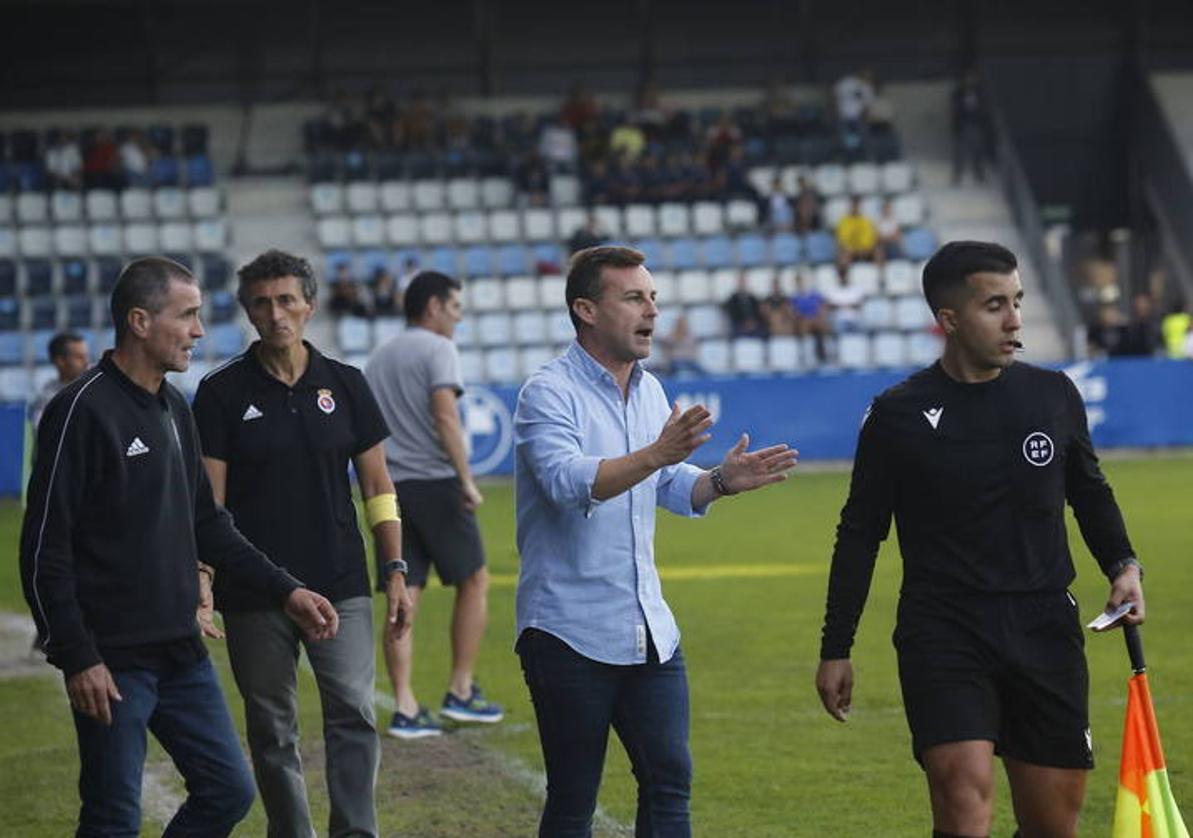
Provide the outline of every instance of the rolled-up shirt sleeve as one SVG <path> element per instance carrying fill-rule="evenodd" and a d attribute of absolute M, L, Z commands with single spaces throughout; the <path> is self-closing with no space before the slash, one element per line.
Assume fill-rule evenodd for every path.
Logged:
<path fill-rule="evenodd" d="M 536 378 L 526 384 L 519 396 L 514 419 L 515 446 L 517 454 L 528 468 L 550 502 L 560 507 L 578 509 L 588 516 L 600 504 L 592 492 L 602 457 L 585 454 L 582 449 L 582 438 L 575 408 L 559 387 L 553 388 L 549 380 Z"/>
<path fill-rule="evenodd" d="M 687 517 L 701 517 L 705 515 L 709 505 L 694 507 L 692 503 L 693 489 L 698 479 L 704 474 L 704 470 L 685 462 L 661 468 L 657 490 L 657 504 L 675 514 Z"/>

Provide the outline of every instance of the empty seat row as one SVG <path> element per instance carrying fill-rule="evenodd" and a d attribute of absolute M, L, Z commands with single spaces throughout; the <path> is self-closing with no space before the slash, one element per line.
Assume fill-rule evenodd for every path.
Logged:
<path fill-rule="evenodd" d="M 0 227 L 0 258 L 100 255 L 147 254 L 163 251 L 211 253 L 223 250 L 228 242 L 227 226 L 222 219 L 207 219 L 196 222 L 174 221 L 161 223 L 137 222 L 125 225 L 111 224 L 68 224 L 53 226 Z"/>
<path fill-rule="evenodd" d="M 120 192 L 96 188 L 83 193 L 61 190 L 50 193 L 28 192 L 12 196 L 0 193 L 0 223 L 39 224 L 50 222 L 76 222 L 84 220 L 97 221 L 202 218 L 210 218 L 221 214 L 221 198 L 219 190 L 213 187 L 197 187 L 190 189 L 167 187 L 154 190 L 133 187 Z"/>
<path fill-rule="evenodd" d="M 172 156 L 154 158 L 148 162 L 148 169 L 144 176 L 136 179 L 136 185 L 179 187 L 184 185 L 192 187 L 211 187 L 216 180 L 212 160 L 205 154 L 197 154 L 180 159 Z M 0 192 L 8 192 L 14 189 L 19 192 L 40 192 L 47 188 L 49 180 L 45 165 L 42 161 L 6 162 L 0 159 Z M 123 173 L 113 170 L 94 182 L 96 186 L 129 186 Z M 86 182 L 90 175 L 83 173 Z"/>
<path fill-rule="evenodd" d="M 483 178 L 428 179 L 411 181 L 395 180 L 380 182 L 356 182 L 345 185 L 334 183 L 321 183 L 310 186 L 310 201 L 313 211 L 319 215 L 344 213 L 359 214 L 365 213 L 444 210 L 501 209 L 513 206 L 516 198 L 515 184 L 509 177 L 492 176 Z M 552 204 L 558 207 L 575 206 L 581 202 L 580 180 L 574 175 L 551 175 L 549 188 Z"/>
<path fill-rule="evenodd" d="M 905 161 L 896 161 L 883 164 L 862 162 L 849 165 L 827 164 L 814 167 L 788 166 L 752 166 L 747 175 L 751 183 L 760 194 L 766 195 L 772 193 L 775 178 L 779 176 L 783 190 L 792 195 L 798 190 L 798 179 L 804 176 L 816 191 L 825 197 L 841 195 L 880 193 L 890 195 L 897 195 L 911 190 L 915 182 L 915 174 L 912 165 Z"/>
<path fill-rule="evenodd" d="M 60 295 L 71 296 L 95 293 L 106 298 L 110 293 L 124 265 L 123 259 L 113 256 L 102 256 L 92 259 L 83 257 L 47 258 L 31 258 L 20 260 L 0 259 L 0 297 L 10 298 Z M 201 281 L 205 289 L 225 288 L 230 277 L 231 269 L 227 259 L 220 253 L 200 254 L 197 259 L 193 254 L 168 252 L 169 256 L 186 265 Z"/>

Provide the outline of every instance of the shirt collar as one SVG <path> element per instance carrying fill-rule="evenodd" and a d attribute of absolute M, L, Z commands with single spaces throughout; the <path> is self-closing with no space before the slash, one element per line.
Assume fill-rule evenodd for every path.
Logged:
<path fill-rule="evenodd" d="M 322 354 L 311 344 L 304 339 L 303 343 L 308 351 L 308 364 L 305 371 L 290 389 L 316 389 L 328 386 L 331 381 L 330 366 Z M 245 352 L 245 358 L 249 365 L 259 377 L 270 383 L 285 387 L 286 385 L 268 372 L 260 362 L 256 351 L 261 341 L 257 340 L 253 342 Z"/>
<path fill-rule="evenodd" d="M 109 349 L 104 352 L 99 363 L 104 372 L 112 376 L 115 380 L 134 400 L 140 407 L 149 407 L 156 403 L 165 404 L 166 383 L 164 380 L 156 393 L 151 392 L 136 383 L 125 374 L 113 360 L 113 350 Z"/>
<path fill-rule="evenodd" d="M 617 383 L 612 373 L 588 353 L 577 340 L 573 340 L 568 349 L 567 356 L 570 362 L 592 381 L 609 383 L 616 387 Z M 642 376 L 643 372 L 641 364 L 635 361 L 632 367 L 629 382 L 630 389 L 635 389 Z"/>

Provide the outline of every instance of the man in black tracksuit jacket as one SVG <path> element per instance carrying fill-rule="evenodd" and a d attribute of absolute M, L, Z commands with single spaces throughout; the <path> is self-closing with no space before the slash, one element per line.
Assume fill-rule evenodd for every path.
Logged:
<path fill-rule="evenodd" d="M 936 836 L 983 836 L 989 832 L 993 789 L 993 754 L 1001 754 L 1012 786 L 1016 818 L 1025 835 L 1074 836 L 1092 753 L 1088 725 L 1088 678 L 1076 602 L 1067 590 L 1075 575 L 1066 537 L 1064 502 L 1072 506 L 1083 536 L 1112 587 L 1107 608 L 1129 601 L 1136 607 L 1125 619 L 1134 624 L 1143 620 L 1142 577 L 1113 494 L 1097 464 L 1080 395 L 1066 375 L 1016 362 L 1022 290 L 1014 255 L 999 245 L 958 241 L 944 246 L 924 268 L 924 293 L 946 335 L 941 360 L 876 397 L 864 421 L 833 556 L 817 686 L 827 711 L 843 722 L 849 709 L 853 678 L 848 656 L 869 588 L 878 548 L 895 519 L 904 571 L 895 635 L 901 685 L 915 756 L 926 769 Z"/>
<path fill-rule="evenodd" d="M 199 289 L 186 268 L 164 259 L 150 258 L 133 261 L 121 275 L 111 298 L 118 347 L 51 401 L 41 421 L 21 540 L 21 582 L 51 663 L 63 671 L 74 711 L 81 761 L 79 835 L 135 835 L 140 826 L 140 792 L 146 728 L 161 741 L 187 780 L 189 796 L 167 829 L 166 835 L 226 835 L 251 805 L 254 787 L 196 623 L 199 560 L 272 595 L 313 638 L 333 635 L 337 624 L 334 608 L 266 558 L 234 529 L 229 514 L 213 502 L 192 415 L 182 395 L 164 380 L 164 372 L 186 370 L 195 341 L 202 336 Z"/>

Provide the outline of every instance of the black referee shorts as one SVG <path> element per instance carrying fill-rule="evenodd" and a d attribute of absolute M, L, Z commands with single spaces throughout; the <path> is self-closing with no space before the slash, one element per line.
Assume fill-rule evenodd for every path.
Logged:
<path fill-rule="evenodd" d="M 428 580 L 430 567 L 434 566 L 442 585 L 457 585 L 485 566 L 484 548 L 474 512 L 464 509 L 461 481 L 457 478 L 434 480 L 408 480 L 394 483 L 401 515 L 402 557 L 408 564 L 407 585 L 424 588 Z M 384 582 L 378 573 L 378 590 L 384 590 Z"/>
<path fill-rule="evenodd" d="M 1093 763 L 1088 714 L 1088 671 L 1083 650 L 1084 642 L 1076 600 L 1066 591 L 1028 594 L 956 595 L 905 594 L 901 597 L 893 640 L 896 647 L 903 698 L 917 761 L 927 747 L 969 739 L 993 741 L 996 753 L 1036 765 L 1091 770 Z"/>

